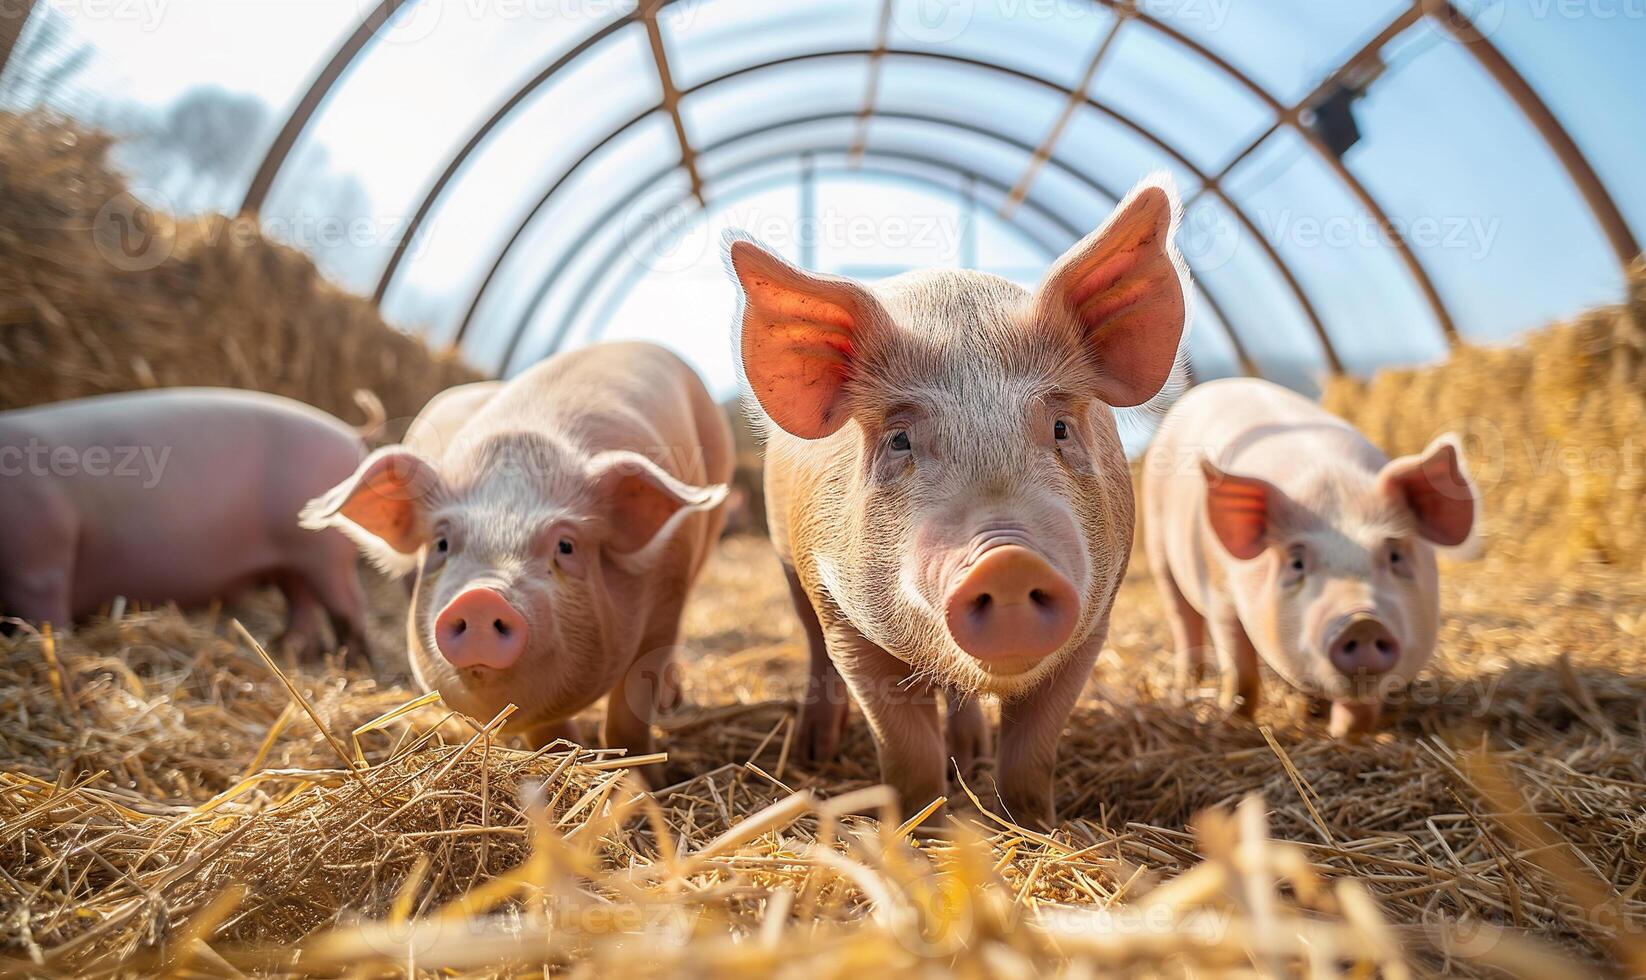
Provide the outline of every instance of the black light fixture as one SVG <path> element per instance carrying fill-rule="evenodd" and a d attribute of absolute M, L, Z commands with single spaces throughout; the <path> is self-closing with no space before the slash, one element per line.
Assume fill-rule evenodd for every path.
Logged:
<path fill-rule="evenodd" d="M 1316 92 L 1302 108 L 1298 121 L 1335 156 L 1340 159 L 1359 141 L 1361 135 L 1354 113 L 1354 105 L 1364 95 L 1371 84 L 1383 73 L 1384 65 L 1380 58 L 1373 56 L 1358 64 L 1348 67 Z"/>

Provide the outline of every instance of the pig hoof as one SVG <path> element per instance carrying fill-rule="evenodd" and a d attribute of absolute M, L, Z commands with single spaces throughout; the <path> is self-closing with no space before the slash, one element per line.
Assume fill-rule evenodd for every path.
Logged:
<path fill-rule="evenodd" d="M 1329 734 L 1334 738 L 1350 738 L 1377 730 L 1382 705 L 1348 701 L 1333 701 L 1329 725 Z"/>
<path fill-rule="evenodd" d="M 846 704 L 809 703 L 802 706 L 798 723 L 797 758 L 803 763 L 816 766 L 830 762 L 837 756 L 848 713 Z"/>

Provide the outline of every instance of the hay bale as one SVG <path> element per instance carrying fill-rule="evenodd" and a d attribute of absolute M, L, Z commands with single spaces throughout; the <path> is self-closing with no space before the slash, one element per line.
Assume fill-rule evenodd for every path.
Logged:
<path fill-rule="evenodd" d="M 214 216 L 181 222 L 140 205 L 108 161 L 112 138 L 46 115 L 0 114 L 0 378 L 0 410 L 109 392 L 166 386 L 203 385 L 251 388 L 293 397 L 355 422 L 361 417 L 352 395 L 362 387 L 378 395 L 389 418 L 409 420 L 434 392 L 481 377 L 452 351 L 436 351 L 385 324 L 371 302 L 332 286 L 302 253 L 266 239 L 253 222 Z"/>
<path fill-rule="evenodd" d="M 1464 347 L 1439 366 L 1380 372 L 1368 381 L 1342 377 L 1328 383 L 1322 397 L 1326 407 L 1353 422 L 1390 453 L 1418 452 L 1432 437 L 1451 430 L 1464 438 L 1470 466 L 1485 494 L 1485 546 L 1493 563 L 1544 566 L 1555 572 L 1584 563 L 1610 563 L 1638 571 L 1646 568 L 1646 263 L 1638 261 L 1629 278 L 1629 298 L 1622 305 L 1600 308 L 1530 334 L 1514 347 Z"/>

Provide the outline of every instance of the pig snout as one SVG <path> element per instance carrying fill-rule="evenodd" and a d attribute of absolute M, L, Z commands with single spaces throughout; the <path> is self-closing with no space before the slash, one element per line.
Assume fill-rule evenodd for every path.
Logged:
<path fill-rule="evenodd" d="M 1362 615 L 1349 618 L 1333 631 L 1327 647 L 1329 660 L 1338 671 L 1347 676 L 1372 676 L 1387 673 L 1400 661 L 1401 644 L 1386 625 L 1374 617 Z"/>
<path fill-rule="evenodd" d="M 1032 666 L 1067 643 L 1080 617 L 1080 597 L 1071 582 L 1036 551 L 1023 535 L 999 532 L 980 541 L 954 578 L 945 601 L 945 621 L 951 637 L 964 653 L 992 667 Z"/>
<path fill-rule="evenodd" d="M 440 653 L 454 666 L 460 669 L 479 667 L 502 670 L 512 666 L 519 660 L 527 645 L 528 627 L 524 615 L 499 592 L 491 588 L 473 587 L 462 592 L 450 601 L 437 617 L 435 625 L 435 640 Z"/>

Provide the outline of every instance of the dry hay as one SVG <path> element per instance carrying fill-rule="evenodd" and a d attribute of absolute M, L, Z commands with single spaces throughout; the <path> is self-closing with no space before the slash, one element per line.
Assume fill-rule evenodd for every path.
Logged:
<path fill-rule="evenodd" d="M 410 419 L 435 392 L 479 377 L 451 353 L 433 353 L 420 341 L 385 325 L 370 302 L 331 286 L 300 252 L 265 239 L 253 222 L 213 217 L 182 222 L 142 207 L 107 161 L 111 140 L 47 116 L 0 114 L 0 373 L 0 410 L 101 393 L 163 386 L 226 385 L 263 390 L 308 402 L 345 419 L 359 419 L 352 393 L 363 387 L 377 394 L 391 419 Z"/>
<path fill-rule="evenodd" d="M 1391 453 L 1416 452 L 1437 434 L 1453 430 L 1464 437 L 1472 471 L 1485 489 L 1488 546 L 1495 560 L 1563 568 L 1581 563 L 1606 562 L 1646 571 L 1646 287 L 1646 261 L 1637 261 L 1628 280 L 1628 299 L 1621 305 L 1596 309 L 1563 324 L 1533 332 L 1514 347 L 1463 347 L 1443 366 L 1382 372 L 1366 382 L 1346 378 L 1328 383 L 1323 398 L 1327 407 L 1351 420 Z"/>
<path fill-rule="evenodd" d="M 1164 692 L 1170 671 L 1164 615 L 1143 575 L 1127 581 L 1110 645 L 1063 743 L 1057 802 L 1065 823 L 1049 838 L 996 821 L 980 832 L 926 840 L 852 812 L 880 812 L 868 731 L 855 716 L 840 761 L 815 773 L 797 767 L 787 751 L 804 656 L 776 565 L 763 541 L 725 540 L 687 617 L 687 706 L 663 723 L 662 792 L 642 797 L 610 754 L 559 744 L 535 754 L 490 739 L 485 726 L 428 704 L 371 726 L 415 695 L 407 685 L 330 664 L 286 665 L 300 700 L 230 625 L 230 612 L 266 638 L 279 624 L 266 599 L 223 613 L 141 612 L 57 638 L 26 634 L 0 644 L 0 921 L 5 921 L 4 973 L 390 974 L 447 968 L 464 975 L 557 972 L 1017 975 L 1054 968 L 1130 976 L 1367 975 L 1581 976 L 1646 969 L 1646 676 L 1646 580 L 1597 570 L 1552 581 L 1462 565 L 1451 572 L 1443 658 L 1384 733 L 1354 745 L 1328 741 L 1316 708 L 1269 678 L 1257 725 L 1219 718 L 1209 689 L 1182 705 Z M 373 596 L 386 630 L 404 602 L 391 586 Z"/>

